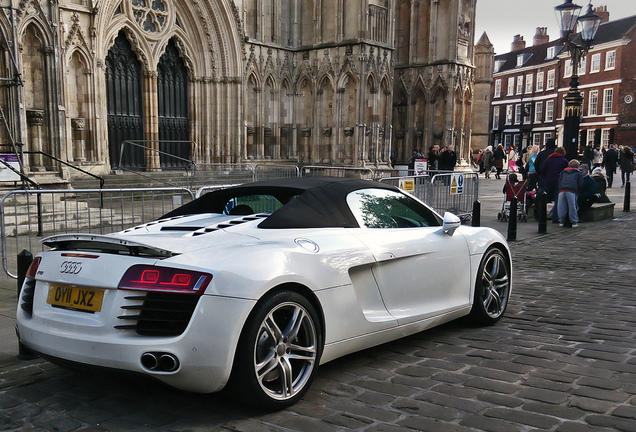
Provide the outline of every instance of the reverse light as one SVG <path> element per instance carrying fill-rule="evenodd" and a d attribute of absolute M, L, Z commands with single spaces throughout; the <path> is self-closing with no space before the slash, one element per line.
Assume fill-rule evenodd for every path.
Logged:
<path fill-rule="evenodd" d="M 134 265 L 127 270 L 118 285 L 118 289 L 148 291 L 177 292 L 188 294 L 193 294 L 202 295 L 212 279 L 212 274 L 173 268 L 144 265 Z"/>
<path fill-rule="evenodd" d="M 38 269 L 41 262 L 41 258 L 42 257 L 38 256 L 34 258 L 27 271 L 25 277 L 31 279 L 35 279 L 36 274 Z"/>

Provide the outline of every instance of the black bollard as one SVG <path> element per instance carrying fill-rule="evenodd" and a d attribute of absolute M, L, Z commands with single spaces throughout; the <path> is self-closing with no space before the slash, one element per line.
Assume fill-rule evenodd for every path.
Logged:
<path fill-rule="evenodd" d="M 18 303 L 20 300 L 20 296 L 23 283 L 30 265 L 33 261 L 33 255 L 27 250 L 22 250 L 17 257 L 17 281 Z M 18 344 L 19 352 L 17 357 L 21 360 L 29 360 L 37 358 L 39 356 L 30 350 L 19 341 L 19 334 L 18 337 Z M 17 323 L 16 325 L 16 332 L 17 330 Z"/>
<path fill-rule="evenodd" d="M 475 227 L 479 227 L 480 225 L 480 218 L 481 204 L 479 200 L 475 200 L 473 204 L 473 210 L 472 217 L 471 226 Z"/>
<path fill-rule="evenodd" d="M 623 211 L 626 212 L 630 212 L 630 204 L 631 186 L 631 182 L 627 181 L 625 185 L 624 192 L 625 190 Z"/>
<path fill-rule="evenodd" d="M 516 241 L 517 237 L 517 212 L 518 200 L 514 195 L 510 201 L 508 226 L 507 239 L 509 241 Z"/>
<path fill-rule="evenodd" d="M 542 192 L 538 194 L 538 234 L 547 234 L 547 193 Z"/>
<path fill-rule="evenodd" d="M 33 255 L 29 251 L 25 249 L 20 252 L 17 256 L 17 273 L 18 271 L 17 280 L 17 286 L 18 300 L 20 295 L 20 294 L 25 277 L 29 267 L 33 261 Z"/>

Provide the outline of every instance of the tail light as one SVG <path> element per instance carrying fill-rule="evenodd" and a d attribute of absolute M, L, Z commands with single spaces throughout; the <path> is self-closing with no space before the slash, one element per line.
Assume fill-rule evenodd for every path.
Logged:
<path fill-rule="evenodd" d="M 41 261 L 41 256 L 36 256 L 30 265 L 26 273 L 25 277 L 31 279 L 35 279 L 35 277 Z"/>
<path fill-rule="evenodd" d="M 127 270 L 118 285 L 118 289 L 148 291 L 173 292 L 202 295 L 212 279 L 212 274 L 173 268 L 145 265 L 134 265 Z"/>

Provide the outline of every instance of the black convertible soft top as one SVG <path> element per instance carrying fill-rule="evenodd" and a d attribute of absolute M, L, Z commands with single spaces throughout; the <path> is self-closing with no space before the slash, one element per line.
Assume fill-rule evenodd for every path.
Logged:
<path fill-rule="evenodd" d="M 354 228 L 359 227 L 345 200 L 349 193 L 356 190 L 370 188 L 377 188 L 398 191 L 396 187 L 386 184 L 367 180 L 334 178 L 289 178 L 256 182 L 210 192 L 164 215 L 162 219 L 176 216 L 209 213 L 223 213 L 226 203 L 233 198 L 254 195 L 271 195 L 283 203 L 282 207 L 267 217 L 259 224 L 259 228 L 315 228 L 338 227 Z"/>

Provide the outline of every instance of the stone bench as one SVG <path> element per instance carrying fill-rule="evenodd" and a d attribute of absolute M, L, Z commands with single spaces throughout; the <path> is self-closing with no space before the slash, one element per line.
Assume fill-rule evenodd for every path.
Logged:
<path fill-rule="evenodd" d="M 615 203 L 594 203 L 591 208 L 585 210 L 580 214 L 580 218 L 581 222 L 592 222 L 610 218 L 612 218 L 614 213 L 614 209 Z"/>

